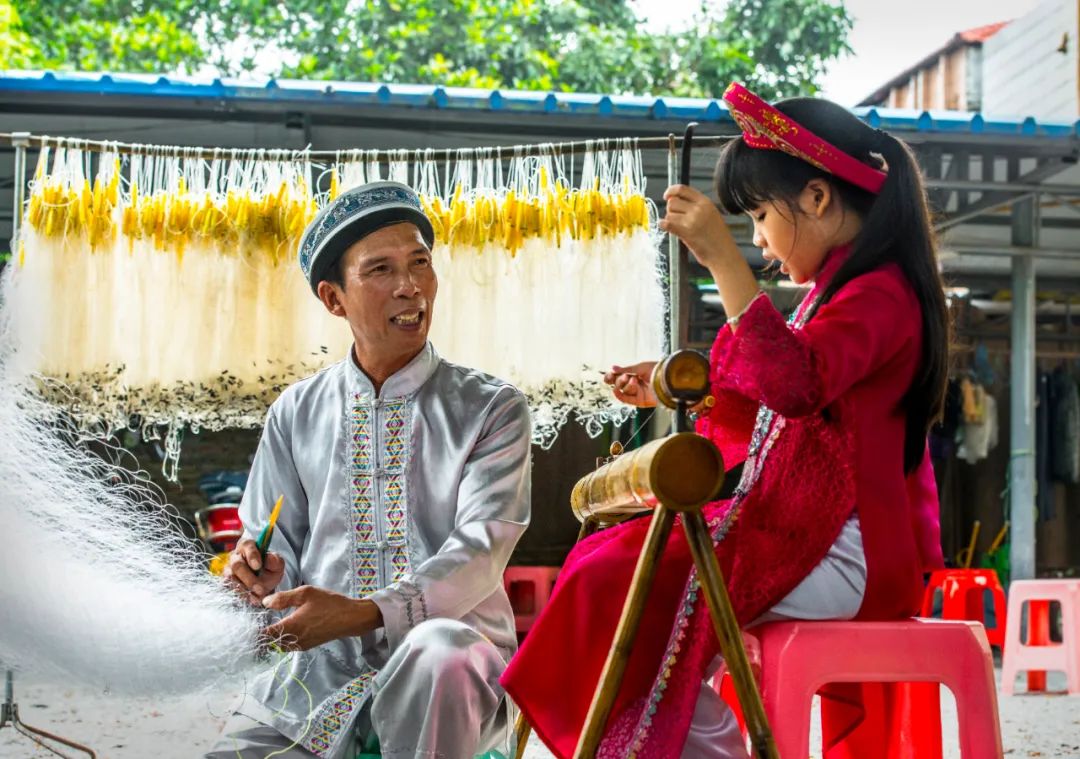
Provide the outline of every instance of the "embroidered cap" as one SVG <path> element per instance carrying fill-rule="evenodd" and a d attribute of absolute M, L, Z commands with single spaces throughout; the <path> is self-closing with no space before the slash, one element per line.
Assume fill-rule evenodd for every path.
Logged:
<path fill-rule="evenodd" d="M 368 235 L 384 227 L 400 223 L 412 223 L 417 227 L 429 248 L 434 244 L 433 226 L 423 211 L 419 196 L 413 189 L 402 183 L 390 181 L 379 181 L 362 185 L 345 191 L 320 211 L 304 231 L 299 244 L 299 264 L 313 292 L 317 292 L 318 283 L 324 278 L 330 266 L 338 260 L 349 246 Z"/>

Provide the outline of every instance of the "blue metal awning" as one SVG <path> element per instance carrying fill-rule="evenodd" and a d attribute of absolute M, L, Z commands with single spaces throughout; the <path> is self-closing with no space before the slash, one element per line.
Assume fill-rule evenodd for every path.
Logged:
<path fill-rule="evenodd" d="M 275 102 L 284 105 L 326 104 L 401 107 L 435 110 L 457 110 L 572 115 L 642 120 L 694 120 L 704 123 L 734 123 L 724 103 L 719 99 L 637 96 L 447 87 L 432 85 L 274 79 L 252 80 L 201 77 L 38 71 L 0 71 L 0 97 L 15 98 L 21 93 L 91 94 L 95 95 Z M 1037 120 L 1032 117 L 991 117 L 979 113 L 859 107 L 851 111 L 871 126 L 893 131 L 1052 138 L 1080 137 L 1080 121 Z"/>

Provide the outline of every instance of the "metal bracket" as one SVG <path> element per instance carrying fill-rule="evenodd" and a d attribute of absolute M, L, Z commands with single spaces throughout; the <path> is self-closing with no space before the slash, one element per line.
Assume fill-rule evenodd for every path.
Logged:
<path fill-rule="evenodd" d="M 13 674 L 9 669 L 5 676 L 5 700 L 0 706 L 0 730 L 9 724 L 17 732 L 52 754 L 68 759 L 68 755 L 48 744 L 46 740 L 61 744 L 67 747 L 84 753 L 92 759 L 96 759 L 96 753 L 91 749 L 83 745 L 44 730 L 32 727 L 21 721 L 18 712 L 18 707 L 14 699 Z"/>

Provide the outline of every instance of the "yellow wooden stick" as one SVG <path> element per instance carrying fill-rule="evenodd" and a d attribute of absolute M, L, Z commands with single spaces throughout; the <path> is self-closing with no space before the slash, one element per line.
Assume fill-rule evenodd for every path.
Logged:
<path fill-rule="evenodd" d="M 961 552 L 958 563 L 962 564 L 965 569 L 970 568 L 972 561 L 977 539 L 981 525 L 980 521 L 976 520 L 973 525 L 972 534 L 968 546 Z"/>
<path fill-rule="evenodd" d="M 265 562 L 266 554 L 270 544 L 271 537 L 283 503 L 284 496 L 282 494 L 277 500 L 273 509 L 268 523 L 260 533 L 256 541 L 256 546 L 260 554 L 260 558 Z"/>
<path fill-rule="evenodd" d="M 992 554 L 997 551 L 1004 539 L 1010 526 L 1010 522 L 1006 521 L 996 536 L 987 552 L 988 554 Z"/>
<path fill-rule="evenodd" d="M 269 526 L 271 530 L 274 527 L 278 518 L 283 502 L 284 495 L 281 495 L 277 500 L 269 518 Z"/>

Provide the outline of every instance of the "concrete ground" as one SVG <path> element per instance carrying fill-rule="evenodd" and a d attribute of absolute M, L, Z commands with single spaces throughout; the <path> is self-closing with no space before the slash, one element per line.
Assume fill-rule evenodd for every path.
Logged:
<path fill-rule="evenodd" d="M 128 699 L 92 692 L 84 689 L 47 686 L 16 679 L 15 694 L 21 718 L 29 724 L 87 744 L 97 752 L 98 759 L 193 759 L 211 744 L 224 721 L 235 696 L 229 692 L 172 700 Z M 1028 757 L 1080 759 L 1080 696 L 1040 695 L 999 696 L 1005 756 L 1012 758 Z M 35 759 L 52 756 L 6 726 L 0 733 L 0 756 L 4 759 Z M 955 701 L 946 693 L 943 702 L 946 758 L 958 759 Z M 544 759 L 552 755 L 534 738 L 525 756 L 531 759 Z M 1052 691 L 1064 691 L 1064 677 L 1052 672 L 1047 687 Z M 812 737 L 811 757 L 820 757 L 820 737 Z M 69 751 L 70 756 L 84 756 Z"/>

